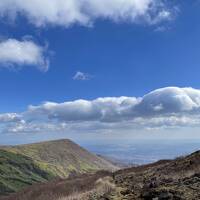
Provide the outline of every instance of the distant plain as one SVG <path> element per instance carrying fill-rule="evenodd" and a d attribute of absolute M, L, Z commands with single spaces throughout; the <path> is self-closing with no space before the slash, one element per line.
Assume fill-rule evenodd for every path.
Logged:
<path fill-rule="evenodd" d="M 120 140 L 122 141 L 104 142 L 98 142 L 94 144 L 80 144 L 86 148 L 90 151 L 97 154 L 102 155 L 107 157 L 121 162 L 125 164 L 138 164 L 138 165 L 150 163 L 163 159 L 173 159 L 177 157 L 186 155 L 198 150 L 200 146 L 200 140 L 140 140 L 130 141 Z"/>

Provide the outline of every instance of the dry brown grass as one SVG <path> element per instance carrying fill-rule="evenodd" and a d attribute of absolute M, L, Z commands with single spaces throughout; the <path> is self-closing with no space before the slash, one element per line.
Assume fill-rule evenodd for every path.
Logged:
<path fill-rule="evenodd" d="M 90 196 L 90 192 L 86 192 L 84 193 L 75 193 L 69 196 L 65 197 L 58 198 L 57 200 L 88 200 Z"/>
<path fill-rule="evenodd" d="M 101 178 L 96 181 L 96 187 L 95 185 L 96 191 L 97 193 L 101 195 L 110 193 L 115 187 L 114 183 L 112 183 L 112 179 L 109 177 L 104 177 L 106 178 Z"/>
<path fill-rule="evenodd" d="M 96 199 L 102 196 L 110 193 L 114 190 L 115 186 L 112 182 L 112 181 L 111 177 L 103 177 L 105 178 L 101 178 L 96 181 L 94 187 L 91 191 L 89 191 L 81 193 L 79 192 L 78 194 L 77 192 L 69 196 L 65 197 L 58 198 L 57 200 L 87 200 Z"/>
<path fill-rule="evenodd" d="M 100 183 L 101 178 L 112 176 L 112 173 L 105 171 L 100 171 L 94 174 L 87 174 L 69 178 L 64 180 L 57 180 L 53 181 L 43 184 L 37 184 L 29 187 L 25 189 L 18 193 L 5 197 L 0 198 L 0 200 L 57 200 L 60 198 L 62 199 L 63 197 L 68 198 L 68 196 L 70 200 L 74 200 L 79 199 L 84 200 L 85 196 L 87 197 L 89 191 L 89 194 L 94 193 L 95 190 L 98 193 L 95 189 L 107 191 L 110 186 L 103 186 L 102 182 L 100 185 Z M 108 185 L 108 182 L 104 184 Z M 106 180 L 108 179 L 107 177 Z"/>
<path fill-rule="evenodd" d="M 76 200 L 82 198 L 82 194 L 76 193 L 73 194 L 67 197 L 60 197 L 56 200 Z M 84 198 L 84 200 L 85 200 L 85 199 Z"/>

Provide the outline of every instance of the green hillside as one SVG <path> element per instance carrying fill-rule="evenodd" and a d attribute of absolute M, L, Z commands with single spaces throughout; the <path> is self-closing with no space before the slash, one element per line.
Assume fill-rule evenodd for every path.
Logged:
<path fill-rule="evenodd" d="M 102 169 L 112 171 L 118 169 L 109 162 L 89 152 L 78 145 L 69 140 L 58 140 L 56 141 L 45 142 L 39 143 L 26 145 L 3 147 L 1 147 L 0 152 L 0 195 L 9 193 L 14 192 L 19 190 L 25 186 L 30 185 L 37 182 L 43 182 L 51 179 L 57 177 L 65 178 L 72 174 L 92 173 Z"/>
<path fill-rule="evenodd" d="M 14 153 L 4 150 L 0 150 L 0 194 L 5 194 L 18 191 L 20 189 L 25 186 L 30 185 L 34 183 L 47 181 L 48 180 L 52 178 L 53 178 L 53 174 L 50 173 L 43 170 L 33 162 L 30 158 Z"/>

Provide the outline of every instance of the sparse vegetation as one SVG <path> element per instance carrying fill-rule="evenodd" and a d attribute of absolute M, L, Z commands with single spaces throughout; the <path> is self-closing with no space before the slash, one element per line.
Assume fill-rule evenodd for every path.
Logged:
<path fill-rule="evenodd" d="M 115 185 L 112 182 L 112 181 L 111 177 L 104 177 L 99 179 L 95 182 L 94 187 L 92 190 L 85 192 L 76 192 L 69 196 L 60 198 L 56 200 L 93 200 L 102 198 L 108 194 L 109 194 L 115 189 Z"/>
<path fill-rule="evenodd" d="M 126 170 L 122 170 L 115 173 L 115 180 L 116 186 L 121 188 L 121 191 L 117 198 L 122 199 L 124 198 L 134 200 L 150 200 L 154 199 L 163 200 L 195 200 L 200 199 L 200 151 L 185 157 L 180 157 L 174 160 L 159 161 L 159 162 L 144 166 L 137 167 Z"/>
<path fill-rule="evenodd" d="M 100 171 L 94 174 L 88 174 L 80 175 L 76 177 L 51 181 L 47 183 L 40 184 L 36 184 L 21 191 L 15 194 L 13 194 L 7 197 L 4 197 L 0 198 L 2 200 L 54 200 L 72 198 L 72 199 L 78 197 L 91 198 L 88 200 L 95 197 L 96 198 L 99 196 L 109 192 L 113 186 L 114 185 L 110 182 L 112 179 L 112 173 L 104 171 Z"/>

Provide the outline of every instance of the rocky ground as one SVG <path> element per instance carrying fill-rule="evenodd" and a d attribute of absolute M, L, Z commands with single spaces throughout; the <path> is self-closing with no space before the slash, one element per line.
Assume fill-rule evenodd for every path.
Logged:
<path fill-rule="evenodd" d="M 116 172 L 113 177 L 116 187 L 115 191 L 113 193 L 103 197 L 108 200 L 172 200 L 200 200 L 200 152 L 195 152 L 189 156 L 175 159 L 177 160 L 169 161 L 171 160 L 160 161 L 156 163 L 144 166 L 127 169 Z"/>

